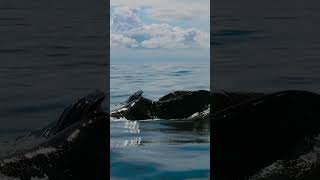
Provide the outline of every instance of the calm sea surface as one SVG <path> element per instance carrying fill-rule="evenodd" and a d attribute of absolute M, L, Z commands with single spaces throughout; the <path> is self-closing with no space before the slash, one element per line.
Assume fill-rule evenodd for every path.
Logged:
<path fill-rule="evenodd" d="M 65 107 L 72 103 L 77 99 L 96 89 L 106 91 L 106 76 L 108 65 L 107 59 L 106 24 L 107 17 L 103 13 L 105 10 L 104 3 L 96 3 L 86 0 L 76 0 L 64 1 L 60 0 L 52 2 L 38 1 L 21 2 L 16 1 L 4 0 L 0 2 L 0 122 L 0 134 L 18 132 L 26 132 L 36 128 L 40 128 L 51 122 L 56 120 Z"/>
<path fill-rule="evenodd" d="M 213 50 L 215 52 L 212 54 L 214 63 L 212 71 L 214 75 L 212 81 L 214 89 L 253 91 L 271 91 L 283 89 L 302 89 L 320 92 L 320 40 L 319 36 L 320 26 L 319 22 L 320 16 L 319 5 L 318 1 L 312 0 L 308 1 L 288 0 L 281 0 L 276 3 L 268 1 L 242 0 L 244 1 L 227 0 L 225 1 L 219 0 L 214 2 L 214 9 L 212 15 L 211 33 Z"/>
<path fill-rule="evenodd" d="M 111 137 L 110 141 L 111 159 L 110 163 L 111 169 L 111 180 L 117 180 L 128 179 L 132 180 L 155 179 L 172 179 L 176 180 L 191 179 L 208 179 L 209 175 L 210 151 L 209 153 L 210 143 L 209 124 L 189 121 L 160 120 L 132 121 L 111 119 Z M 111 62 L 110 82 L 111 104 L 111 109 L 118 107 L 120 103 L 126 100 L 130 94 L 140 89 L 144 91 L 144 96 L 155 100 L 164 95 L 175 90 L 191 90 L 204 89 L 209 90 L 209 60 L 191 61 L 186 62 L 180 61 L 150 61 L 141 62 Z"/>

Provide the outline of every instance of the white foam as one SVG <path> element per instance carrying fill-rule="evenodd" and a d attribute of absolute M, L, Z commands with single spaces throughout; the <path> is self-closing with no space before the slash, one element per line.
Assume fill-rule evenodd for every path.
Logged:
<path fill-rule="evenodd" d="M 76 138 L 77 138 L 80 132 L 79 128 L 78 130 L 77 128 L 67 139 L 67 141 L 71 142 L 72 141 Z"/>
<path fill-rule="evenodd" d="M 36 151 L 25 154 L 25 157 L 30 159 L 40 154 L 46 155 L 50 153 L 58 151 L 56 150 L 58 149 L 49 147 L 47 148 L 43 148 L 36 150 Z"/>
<path fill-rule="evenodd" d="M 110 117 L 110 121 L 129 121 L 127 119 L 123 118 L 119 118 L 119 119 L 112 117 Z"/>
<path fill-rule="evenodd" d="M 1 145 L 0 152 L 0 157 L 8 157 L 12 155 L 18 151 L 22 152 L 20 151 L 26 150 L 32 148 L 46 140 L 45 138 L 32 136 L 27 135 L 27 136 L 22 137 L 17 139 L 12 138 L 2 137 L 7 140 L 4 142 L 0 142 L 0 147 Z"/>
<path fill-rule="evenodd" d="M 5 159 L 1 162 L 6 163 L 10 163 L 15 162 L 19 159 L 15 157 L 11 157 L 13 158 Z M 3 164 L 0 165 L 3 166 Z"/>
<path fill-rule="evenodd" d="M 0 176 L 0 180 L 20 180 L 20 178 L 14 178 L 2 175 L 1 173 Z"/>

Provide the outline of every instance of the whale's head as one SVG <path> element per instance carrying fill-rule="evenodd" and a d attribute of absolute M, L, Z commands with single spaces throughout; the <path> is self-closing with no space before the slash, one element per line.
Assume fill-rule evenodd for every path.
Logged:
<path fill-rule="evenodd" d="M 128 109 L 127 113 L 126 114 L 126 118 L 132 120 L 139 120 L 152 119 L 153 117 L 153 111 L 152 113 L 153 105 L 153 101 L 144 97 L 140 96 L 139 98 L 129 103 L 127 107 Z"/>
<path fill-rule="evenodd" d="M 151 119 L 153 116 L 152 110 L 153 106 L 153 101 L 142 96 L 143 91 L 140 90 L 135 93 L 129 97 L 124 106 L 118 109 L 111 112 L 109 116 L 116 118 L 125 118 L 129 120 L 138 120 Z"/>
<path fill-rule="evenodd" d="M 102 102 L 104 101 L 105 97 L 105 93 L 100 91 L 96 91 L 96 92 L 90 94 L 80 99 L 69 106 L 68 106 L 60 116 L 58 120 L 54 125 L 50 125 L 50 126 L 45 133 L 41 133 L 46 137 L 52 136 L 60 132 L 78 122 L 88 119 L 92 116 L 96 116 L 99 114 L 105 114 L 105 113 L 102 108 Z"/>

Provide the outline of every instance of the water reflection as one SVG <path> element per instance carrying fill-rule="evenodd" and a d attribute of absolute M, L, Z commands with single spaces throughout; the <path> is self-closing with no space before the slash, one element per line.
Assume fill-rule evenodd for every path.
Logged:
<path fill-rule="evenodd" d="M 110 148 L 119 148 L 136 147 L 148 144 L 169 144 L 173 145 L 176 144 L 199 143 L 210 143 L 210 137 L 209 135 L 210 131 L 210 124 L 208 120 L 201 120 L 203 121 L 195 120 L 163 120 L 141 121 L 132 121 L 125 120 L 121 121 L 112 121 L 111 126 L 111 135 Z M 116 131 L 113 130 L 116 129 Z"/>
<path fill-rule="evenodd" d="M 209 133 L 210 129 L 210 121 L 206 119 L 207 120 L 201 120 L 198 119 L 194 120 L 168 120 L 160 121 L 160 124 L 164 125 L 168 128 L 160 129 L 160 131 L 171 131 L 178 132 L 176 131 L 183 132 L 189 132 L 187 133 L 193 132 L 191 133 L 202 135 L 200 134 L 205 134 Z"/>
<path fill-rule="evenodd" d="M 140 132 L 139 125 L 139 121 L 125 121 L 124 126 L 124 128 L 128 129 L 128 132 L 133 133 L 139 134 Z"/>
<path fill-rule="evenodd" d="M 110 148 L 119 148 L 132 147 L 136 147 L 141 145 L 142 139 L 140 136 L 136 136 L 141 133 L 139 128 L 140 122 L 138 121 L 130 121 L 124 120 L 122 121 L 117 121 L 119 122 L 114 121 L 114 123 L 116 123 L 121 127 L 118 127 L 119 129 L 121 128 L 122 131 L 120 132 L 127 134 L 133 134 L 129 136 L 126 137 L 133 137 L 131 138 L 123 138 L 124 136 L 122 135 L 118 138 L 115 139 L 111 137 Z"/>
<path fill-rule="evenodd" d="M 209 164 L 210 134 L 209 121 L 167 120 L 131 121 L 122 120 L 124 121 L 111 121 L 111 141 L 110 145 L 111 155 L 111 166 L 112 178 L 122 178 L 127 179 L 130 175 L 130 179 L 159 179 L 164 176 L 168 179 L 175 179 L 182 180 L 191 177 L 198 179 L 207 179 L 209 172 Z M 140 175 L 135 178 L 139 169 L 143 169 Z M 123 175 L 123 169 L 125 169 L 127 174 Z"/>
<path fill-rule="evenodd" d="M 139 136 L 138 138 L 130 139 L 126 139 L 122 141 L 111 141 L 110 143 L 110 147 L 113 148 L 117 148 L 132 147 L 136 147 L 140 145 L 141 145 L 141 139 Z"/>

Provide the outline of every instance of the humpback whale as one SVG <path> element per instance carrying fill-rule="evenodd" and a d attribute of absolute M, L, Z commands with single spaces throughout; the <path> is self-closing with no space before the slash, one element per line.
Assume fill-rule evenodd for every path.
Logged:
<path fill-rule="evenodd" d="M 320 95 L 308 91 L 289 90 L 266 94 L 262 94 L 246 99 L 216 111 L 214 109 L 211 114 L 212 127 L 211 129 L 213 153 L 211 155 L 212 160 L 211 165 L 213 172 L 212 177 L 219 180 L 248 179 L 279 179 L 283 180 L 300 179 L 318 179 L 320 176 L 320 166 L 319 152 L 316 148 L 320 131 L 320 115 L 319 111 L 320 105 Z"/>
<path fill-rule="evenodd" d="M 129 97 L 122 107 L 111 112 L 110 116 L 117 119 L 121 118 L 125 118 L 128 120 L 140 120 L 160 118 L 161 119 L 183 119 L 187 118 L 191 116 L 195 113 L 200 112 L 208 108 L 210 104 L 210 92 L 205 90 L 191 91 L 176 91 L 168 94 L 160 98 L 156 101 L 151 100 L 144 97 L 142 95 L 143 92 L 140 90 Z"/>
<path fill-rule="evenodd" d="M 165 95 L 160 98 L 156 101 L 148 99 L 142 96 L 143 92 L 141 89 L 133 94 L 124 102 L 122 107 L 118 109 L 111 111 L 110 116 L 117 119 L 121 118 L 125 118 L 128 120 L 139 120 L 160 118 L 161 119 L 209 119 L 209 113 L 207 113 L 211 106 L 214 106 L 213 110 L 216 111 L 220 110 L 242 101 L 262 95 L 261 93 L 244 93 L 242 92 L 234 93 L 227 92 L 211 93 L 205 90 L 189 91 L 175 91 L 171 93 Z"/>
<path fill-rule="evenodd" d="M 22 180 L 29 180 L 36 177 L 39 178 L 47 177 L 51 180 L 68 180 L 91 179 L 96 180 L 107 179 L 106 171 L 107 167 L 107 155 L 105 149 L 108 148 L 107 142 L 108 134 L 107 126 L 109 115 L 102 110 L 101 105 L 105 97 L 105 93 L 97 92 L 81 99 L 69 106 L 65 110 L 57 121 L 42 129 L 37 131 L 31 132 L 28 136 L 20 137 L 16 140 L 25 141 L 31 136 L 34 137 L 44 138 L 44 141 L 26 150 L 24 149 L 6 157 L 3 157 L 0 161 L 0 174 L 9 177 L 19 178 Z"/>

